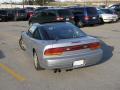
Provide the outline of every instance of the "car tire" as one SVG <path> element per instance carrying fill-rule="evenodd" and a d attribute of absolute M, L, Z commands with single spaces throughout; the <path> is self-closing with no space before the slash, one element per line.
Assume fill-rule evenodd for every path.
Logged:
<path fill-rule="evenodd" d="M 31 22 L 29 22 L 29 26 L 30 26 L 34 23 Z"/>
<path fill-rule="evenodd" d="M 3 21 L 6 22 L 7 22 L 7 18 L 4 18 Z"/>
<path fill-rule="evenodd" d="M 39 70 L 43 70 L 43 69 L 40 65 L 40 63 L 38 59 L 37 53 L 34 51 L 33 56 L 34 62 L 34 66 L 37 71 Z"/>
<path fill-rule="evenodd" d="M 15 21 L 17 21 L 17 17 L 15 15 L 14 20 Z"/>
<path fill-rule="evenodd" d="M 23 41 L 22 36 L 19 40 L 19 44 L 20 48 L 24 51 L 26 50 L 26 46 Z"/>
<path fill-rule="evenodd" d="M 104 24 L 104 22 L 102 18 L 100 18 L 100 23 L 99 21 L 100 24 Z"/>

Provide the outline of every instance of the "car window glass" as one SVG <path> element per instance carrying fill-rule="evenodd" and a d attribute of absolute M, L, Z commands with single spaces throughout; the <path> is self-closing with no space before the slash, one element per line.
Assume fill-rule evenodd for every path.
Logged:
<path fill-rule="evenodd" d="M 47 15 L 51 17 L 55 17 L 57 15 L 53 12 L 48 12 Z"/>
<path fill-rule="evenodd" d="M 38 29 L 40 33 L 41 39 L 45 40 L 49 40 L 49 38 L 47 32 L 43 29 L 42 29 L 39 27 Z"/>
<path fill-rule="evenodd" d="M 63 9 L 64 10 L 59 10 L 57 11 L 60 17 L 61 16 L 71 16 L 72 14 L 69 10 Z"/>
<path fill-rule="evenodd" d="M 25 10 L 18 10 L 18 13 L 25 13 Z"/>
<path fill-rule="evenodd" d="M 74 10 L 73 12 L 76 16 L 76 14 L 79 15 L 84 14 L 84 11 L 82 10 Z"/>
<path fill-rule="evenodd" d="M 40 12 L 42 13 L 38 15 L 42 17 L 43 17 L 47 16 L 47 13 L 45 12 Z"/>
<path fill-rule="evenodd" d="M 40 35 L 39 30 L 36 29 L 34 33 L 33 34 L 33 38 L 41 40 L 39 39 L 41 39 Z"/>
<path fill-rule="evenodd" d="M 112 6 L 109 8 L 114 9 L 115 9 L 115 6 Z"/>
<path fill-rule="evenodd" d="M 41 15 L 39 16 L 44 17 L 49 17 L 47 18 L 52 17 L 56 16 L 55 12 L 50 11 L 52 12 L 48 11 L 45 11 L 47 12 L 41 12 Z"/>
<path fill-rule="evenodd" d="M 67 24 L 63 23 L 65 24 L 60 24 L 52 25 L 44 26 L 42 27 L 42 31 L 44 31 L 44 36 L 45 34 L 48 38 L 49 37 L 50 40 L 63 39 L 78 38 L 85 36 L 85 34 L 78 28 L 71 24 Z"/>
<path fill-rule="evenodd" d="M 87 14 L 92 15 L 96 15 L 97 13 L 97 12 L 96 8 L 92 7 L 88 7 L 90 8 L 86 8 L 87 12 Z"/>
<path fill-rule="evenodd" d="M 113 14 L 112 10 L 106 9 L 101 9 L 101 12 L 107 14 Z"/>
<path fill-rule="evenodd" d="M 30 37 L 32 37 L 32 33 L 28 30 L 27 35 Z"/>
<path fill-rule="evenodd" d="M 45 11 L 47 12 L 41 13 L 41 17 L 40 20 L 41 18 L 40 23 L 48 22 L 51 22 L 57 19 L 55 18 L 57 17 L 55 12 L 49 12 Z"/>
<path fill-rule="evenodd" d="M 30 27 L 29 31 L 30 33 L 31 31 L 32 35 L 37 28 L 37 26 L 34 26 L 34 25 Z"/>

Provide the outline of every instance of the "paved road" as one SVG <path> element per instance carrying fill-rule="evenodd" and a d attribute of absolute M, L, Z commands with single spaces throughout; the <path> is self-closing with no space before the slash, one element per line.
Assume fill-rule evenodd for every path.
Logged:
<path fill-rule="evenodd" d="M 107 24 L 99 26 L 82 28 L 82 30 L 86 32 L 88 34 L 96 37 L 100 39 L 103 43 L 104 56 L 101 62 L 97 65 L 96 65 L 89 67 L 78 69 L 68 72 L 63 71 L 60 73 L 56 73 L 56 74 L 51 70 L 36 71 L 33 65 L 33 61 L 26 52 L 24 52 L 19 48 L 18 44 L 18 40 L 20 36 L 21 31 L 26 31 L 28 27 L 26 22 L 0 22 L 0 90 L 120 90 L 120 22 L 116 23 Z"/>

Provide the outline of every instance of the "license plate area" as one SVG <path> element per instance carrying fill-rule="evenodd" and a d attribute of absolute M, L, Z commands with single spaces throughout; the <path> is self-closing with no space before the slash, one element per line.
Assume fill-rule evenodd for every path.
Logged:
<path fill-rule="evenodd" d="M 85 66 L 85 60 L 77 60 L 79 61 L 74 61 L 73 63 L 73 67 L 80 67 Z"/>
<path fill-rule="evenodd" d="M 71 19 L 67 18 L 66 17 L 66 21 L 69 21 Z"/>

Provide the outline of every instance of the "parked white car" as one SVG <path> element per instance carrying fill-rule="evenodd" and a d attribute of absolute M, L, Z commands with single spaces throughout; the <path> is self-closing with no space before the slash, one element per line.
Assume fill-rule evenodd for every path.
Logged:
<path fill-rule="evenodd" d="M 105 23 L 106 21 L 106 23 L 109 22 L 116 22 L 118 19 L 118 15 L 114 13 L 114 12 L 109 9 L 97 9 L 100 16 L 101 21 Z"/>

